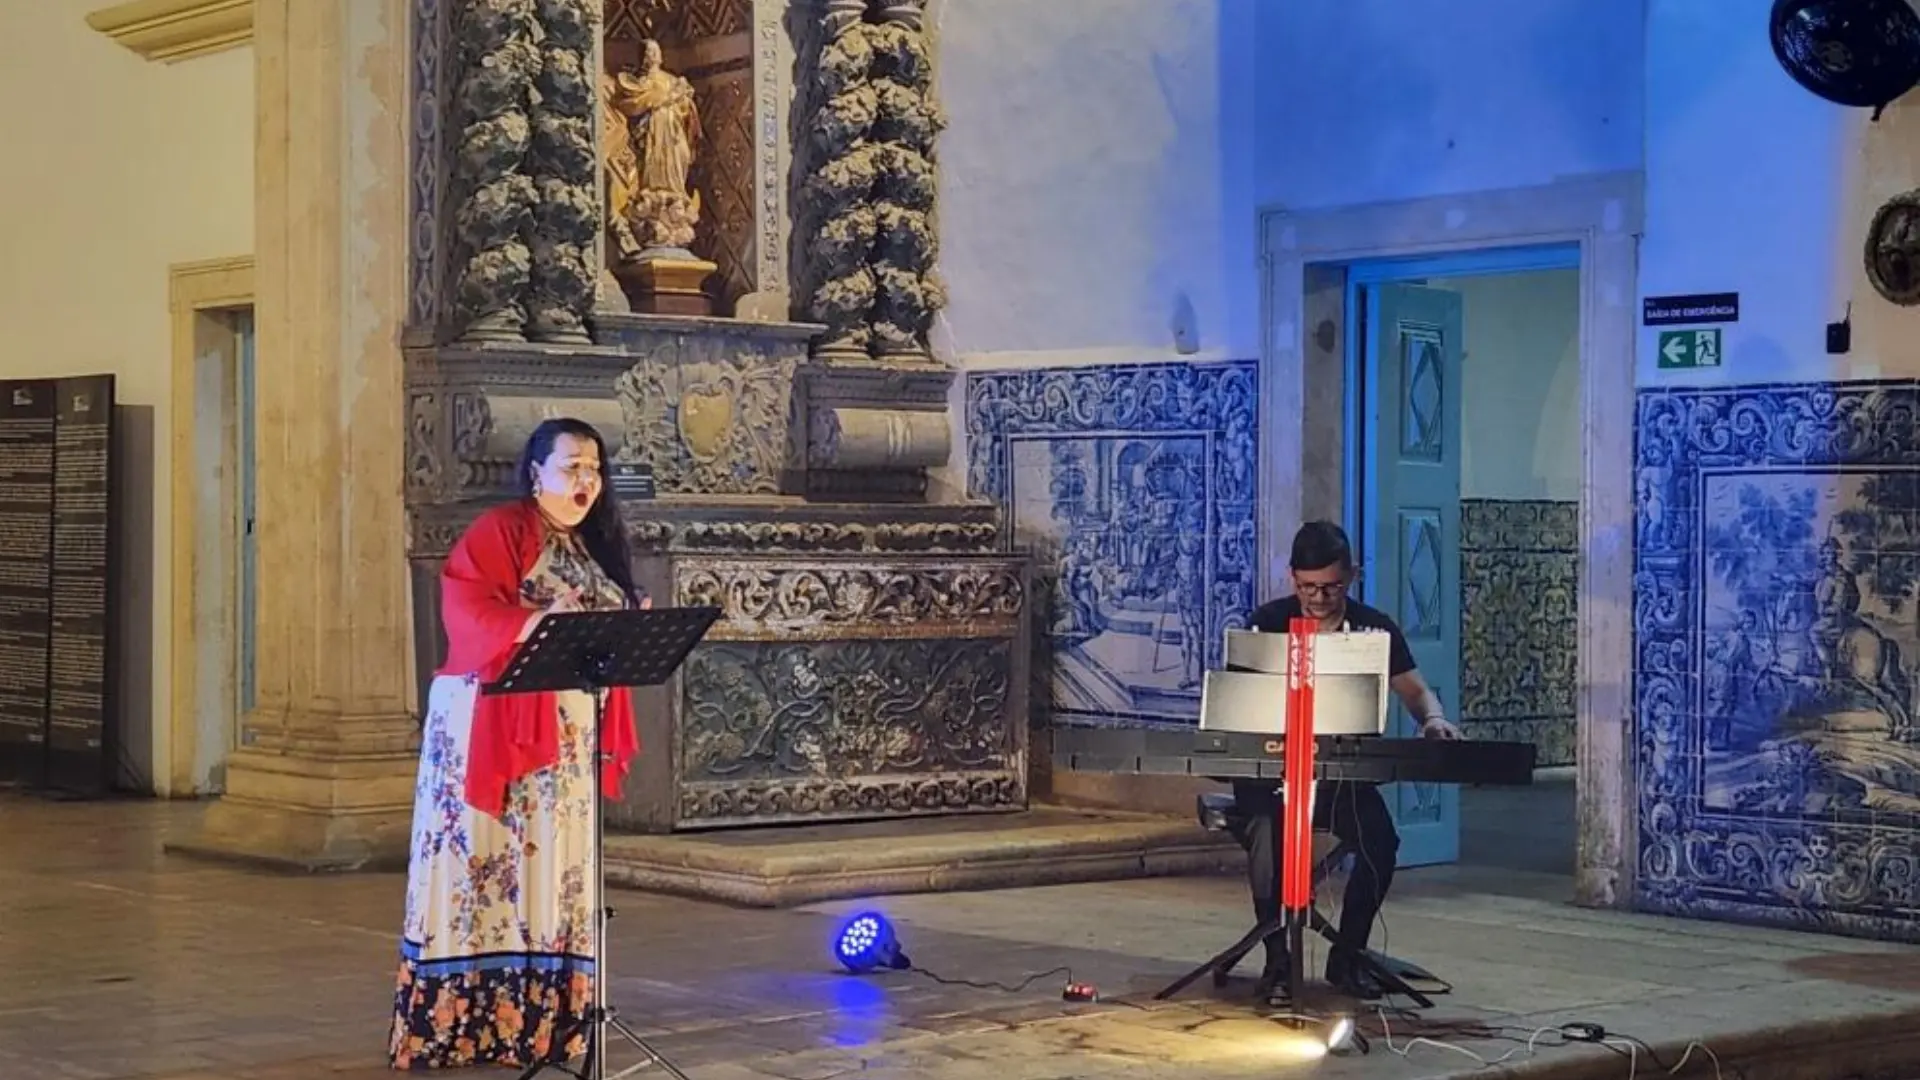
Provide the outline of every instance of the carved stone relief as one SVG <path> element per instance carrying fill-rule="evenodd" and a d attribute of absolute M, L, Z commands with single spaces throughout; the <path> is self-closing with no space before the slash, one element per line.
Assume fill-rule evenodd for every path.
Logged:
<path fill-rule="evenodd" d="M 1019 807 L 1025 800 L 1024 726 L 1008 718 L 1012 640 L 993 638 L 702 645 L 684 668 L 679 808 L 680 825 L 707 825 Z"/>
<path fill-rule="evenodd" d="M 753 247 L 756 229 L 752 73 L 745 63 L 725 72 L 713 74 L 696 83 L 696 98 L 708 141 L 695 164 L 692 183 L 704 195 L 711 216 L 692 250 L 716 264 L 720 311 L 731 311 L 738 298 L 754 290 Z"/>
<path fill-rule="evenodd" d="M 950 420 L 945 412 L 842 408 L 815 408 L 810 410 L 809 465 L 817 468 L 847 470 L 868 469 L 922 469 L 945 464 L 950 454 L 952 432 Z"/>
<path fill-rule="evenodd" d="M 687 827 L 769 824 L 800 820 L 825 820 L 924 815 L 948 812 L 1022 809 L 1026 803 L 1026 782 L 1019 771 L 1011 769 L 975 776 L 951 775 L 905 778 L 811 778 L 710 787 L 690 786 L 681 793 L 680 820 Z"/>
<path fill-rule="evenodd" d="M 839 498 L 921 495 L 927 487 L 927 469 L 947 462 L 953 435 L 946 402 L 956 372 L 945 364 L 921 360 L 858 358 L 820 358 L 804 372 L 808 419 L 808 490 L 811 495 Z"/>
<path fill-rule="evenodd" d="M 598 277 L 595 248 L 600 219 L 594 121 L 595 85 L 591 78 L 599 30 L 598 0 L 415 0 L 413 244 L 410 313 L 414 335 L 473 342 L 588 343 L 584 322 L 594 300 Z"/>
<path fill-rule="evenodd" d="M 993 550 L 998 544 L 998 523 L 987 521 L 859 522 L 833 521 L 690 521 L 678 525 L 663 521 L 643 521 L 629 525 L 629 537 L 636 546 L 696 551 L 724 550 L 748 552 L 781 551 L 808 552 L 957 552 Z"/>
<path fill-rule="evenodd" d="M 491 396 L 480 392 L 418 393 L 410 395 L 407 485 L 415 504 L 510 494 L 513 480 L 511 473 L 528 436 L 541 421 L 557 416 L 573 416 L 594 425 L 611 446 L 617 446 L 621 425 L 618 405 L 603 398 L 572 398 L 555 395 L 532 395 L 509 392 Z"/>
<path fill-rule="evenodd" d="M 643 721 L 659 775 L 637 794 L 647 829 L 1017 809 L 1027 799 L 1027 560 L 1000 551 L 999 514 L 989 505 L 908 505 L 952 440 L 945 408 L 953 371 L 925 356 L 927 326 L 943 300 L 935 274 L 933 141 L 940 127 L 921 0 L 415 0 L 414 241 L 408 360 L 407 492 L 416 605 L 435 611 L 438 565 L 474 517 L 506 495 L 518 446 L 533 421 L 559 410 L 601 427 L 617 460 L 651 465 L 660 499 L 623 507 L 638 567 L 658 595 L 720 606 L 727 614 Z M 707 138 L 694 175 L 715 231 L 695 246 L 721 269 L 742 321 L 591 313 L 601 221 L 596 68 L 615 40 L 657 39 L 694 85 Z M 836 312 L 858 346 L 807 360 L 818 326 L 788 323 L 789 269 L 812 263 L 827 287 L 790 287 Z M 419 669 L 433 671 L 440 643 L 431 616 L 416 626 Z M 787 247 L 795 231 L 812 237 L 823 220 L 822 260 Z M 789 169 L 793 109 L 813 160 Z M 798 230 L 787 219 L 800 190 L 820 213 Z M 852 280 L 857 304 L 834 300 Z M 806 104 L 788 105 L 798 77 Z"/>
<path fill-rule="evenodd" d="M 578 415 L 599 427 L 610 442 L 618 442 L 620 414 L 611 392 L 614 379 L 625 364 L 616 352 L 585 347 L 517 346 L 490 345 L 481 347 L 421 346 L 407 349 L 406 378 L 408 401 L 406 494 L 411 509 L 502 494 L 525 437 L 539 421 L 553 415 Z"/>
<path fill-rule="evenodd" d="M 620 459 L 650 465 L 660 492 L 741 495 L 778 495 L 796 466 L 792 424 L 794 380 L 800 358 L 790 350 L 744 338 L 686 337 L 677 342 L 663 341 L 644 352 L 614 386 L 625 419 Z"/>
<path fill-rule="evenodd" d="M 446 280 L 443 193 L 447 155 L 444 131 L 448 114 L 448 95 L 445 74 L 450 0 L 413 0 L 412 52 L 411 63 L 412 114 L 409 172 L 412 187 L 410 245 L 409 319 L 410 344 L 431 343 L 445 314 L 442 294 Z"/>
<path fill-rule="evenodd" d="M 436 489 L 446 474 L 440 435 L 440 404 L 435 394 L 411 394 L 408 401 L 407 482 L 410 494 L 415 500 L 436 497 L 439 493 Z"/>
<path fill-rule="evenodd" d="M 786 254 L 789 230 L 786 175 L 792 157 L 782 137 L 790 93 L 791 48 L 780 24 L 787 0 L 752 0 L 754 35 L 754 94 L 753 127 L 756 168 L 754 198 L 756 227 L 754 292 L 736 307 L 736 315 L 779 320 L 793 318 Z"/>
<path fill-rule="evenodd" d="M 604 0 L 607 38 L 618 41 L 662 40 L 687 41 L 748 32 L 752 12 L 750 0 L 685 0 L 672 4 L 663 4 L 655 0 Z"/>
<path fill-rule="evenodd" d="M 724 613 L 708 640 L 790 640 L 815 636 L 892 635 L 937 624 L 945 633 L 1011 633 L 1024 603 L 1024 589 L 1017 565 L 1004 562 L 980 563 L 825 564 L 797 566 L 779 561 L 685 562 L 676 578 L 676 604 L 719 607 Z"/>
<path fill-rule="evenodd" d="M 413 0 L 411 269 L 408 342 L 417 345 L 456 340 L 580 342 L 575 315 L 591 309 L 600 275 L 582 282 L 580 268 L 593 265 L 600 218 L 597 163 L 579 171 L 594 146 L 591 80 L 583 114 L 578 76 L 592 74 L 600 43 L 593 40 L 602 4 L 591 0 Z M 784 138 L 795 56 L 785 24 L 791 0 L 700 0 L 662 5 L 645 0 L 604 0 L 608 43 L 653 37 L 685 45 L 709 141 L 695 167 L 711 223 L 694 248 L 720 265 L 725 295 L 742 318 L 779 323 L 791 318 L 787 266 L 789 152 Z M 592 222 L 593 241 L 580 242 Z"/>

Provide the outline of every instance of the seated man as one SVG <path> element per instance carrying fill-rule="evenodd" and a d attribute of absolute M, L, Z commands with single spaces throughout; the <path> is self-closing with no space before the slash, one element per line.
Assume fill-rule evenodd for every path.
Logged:
<path fill-rule="evenodd" d="M 1400 628 L 1386 613 L 1347 598 L 1355 571 L 1350 543 L 1341 527 L 1324 521 L 1305 524 L 1293 539 L 1290 564 L 1294 595 L 1261 605 L 1249 619 L 1252 630 L 1283 634 L 1294 617 L 1317 619 L 1320 632 L 1383 631 L 1390 635 L 1390 685 L 1429 738 L 1459 738 L 1461 733 L 1444 719 L 1440 704 L 1420 674 Z M 1328 955 L 1326 978 L 1338 988 L 1363 999 L 1379 996 L 1379 991 L 1352 960 L 1367 948 L 1371 929 L 1395 871 L 1399 838 L 1382 796 L 1375 785 L 1328 782 L 1318 785 L 1313 823 L 1357 850 L 1357 860 L 1344 894 L 1338 929 L 1338 942 Z M 1279 916 L 1279 874 L 1274 847 L 1275 784 L 1270 781 L 1236 781 L 1236 806 L 1248 819 L 1249 874 L 1256 915 L 1263 922 Z M 1269 937 L 1259 993 L 1268 997 L 1285 978 L 1289 964 L 1283 935 Z"/>

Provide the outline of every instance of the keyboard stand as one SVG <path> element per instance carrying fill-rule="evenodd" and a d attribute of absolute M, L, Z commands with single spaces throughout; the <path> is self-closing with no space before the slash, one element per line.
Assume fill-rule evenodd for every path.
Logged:
<path fill-rule="evenodd" d="M 1168 1000 L 1206 974 L 1212 974 L 1215 987 L 1224 986 L 1232 970 L 1248 953 L 1274 935 L 1289 932 L 1288 922 L 1284 910 L 1278 918 L 1259 924 L 1233 944 L 1153 995 L 1156 1000 Z M 1423 1010 L 1435 1007 L 1432 998 L 1407 983 L 1408 978 L 1437 981 L 1429 971 L 1370 949 L 1356 956 L 1356 965 L 1388 994 L 1405 996 Z M 1304 956 L 1301 942 L 1296 934 L 1289 943 L 1291 967 L 1288 980 L 1289 999 L 1298 1002 Z M 1315 865 L 1312 877 L 1314 894 L 1336 864 L 1355 849 L 1342 842 Z M 1331 943 L 1338 944 L 1337 930 L 1315 903 L 1309 907 L 1308 927 Z M 1276 800 L 1276 844 L 1282 820 L 1284 800 Z"/>

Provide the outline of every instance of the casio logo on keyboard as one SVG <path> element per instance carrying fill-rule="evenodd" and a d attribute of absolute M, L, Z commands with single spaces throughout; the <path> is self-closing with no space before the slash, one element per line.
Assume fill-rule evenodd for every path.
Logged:
<path fill-rule="evenodd" d="M 1267 739 L 1263 745 L 1263 752 L 1270 755 L 1284 755 L 1284 741 L 1275 739 Z"/>

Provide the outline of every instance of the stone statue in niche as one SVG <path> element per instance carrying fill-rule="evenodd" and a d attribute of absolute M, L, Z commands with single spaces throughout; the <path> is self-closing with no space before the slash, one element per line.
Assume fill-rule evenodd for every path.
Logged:
<path fill-rule="evenodd" d="M 689 191 L 688 178 L 702 130 L 691 82 L 666 70 L 658 42 L 647 40 L 637 68 L 602 76 L 603 154 L 607 176 L 609 266 L 636 311 L 705 316 L 712 308 L 702 286 L 717 267 L 690 252 L 701 209 L 698 191 Z"/>

